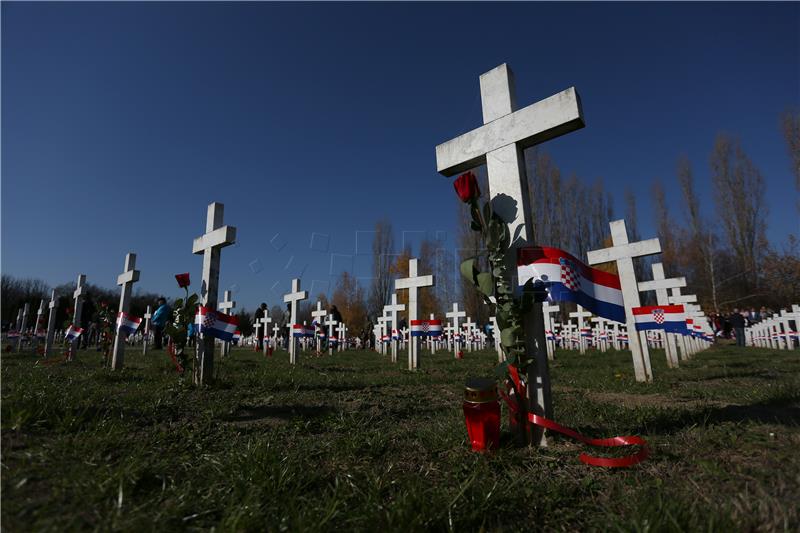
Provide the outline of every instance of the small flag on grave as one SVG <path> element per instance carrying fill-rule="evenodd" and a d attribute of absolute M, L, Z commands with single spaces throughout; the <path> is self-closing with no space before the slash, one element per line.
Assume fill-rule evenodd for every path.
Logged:
<path fill-rule="evenodd" d="M 226 342 L 230 342 L 238 324 L 238 317 L 215 311 L 204 306 L 199 306 L 196 318 L 197 332 L 203 335 L 216 338 Z"/>
<path fill-rule="evenodd" d="M 441 336 L 443 331 L 442 321 L 440 320 L 433 319 L 429 321 L 428 336 L 435 337 Z"/>
<path fill-rule="evenodd" d="M 84 329 L 70 325 L 66 331 L 65 335 L 65 339 L 70 342 L 76 339 L 80 336 Z"/>
<path fill-rule="evenodd" d="M 636 324 L 636 331 L 653 330 L 658 329 L 674 333 L 686 333 L 686 317 L 683 305 L 668 305 L 664 306 L 652 306 L 634 307 L 632 310 Z"/>
<path fill-rule="evenodd" d="M 293 337 L 297 338 L 306 336 L 305 335 L 305 329 L 303 325 L 301 324 L 293 324 L 292 327 Z"/>
<path fill-rule="evenodd" d="M 236 330 L 233 335 L 232 340 L 233 343 L 238 345 L 241 339 L 241 331 L 237 330 Z"/>
<path fill-rule="evenodd" d="M 586 265 L 568 253 L 557 248 L 536 246 L 519 248 L 517 256 L 517 270 L 520 287 L 530 280 L 537 284 L 542 283 L 547 291 L 549 301 L 570 301 L 578 304 L 597 315 L 618 322 L 625 322 L 625 313 L 619 277 L 615 275 Z"/>
<path fill-rule="evenodd" d="M 118 332 L 128 335 L 134 334 L 138 328 L 143 318 L 138 318 L 123 312 L 119 312 L 117 318 L 117 328 Z"/>
<path fill-rule="evenodd" d="M 410 325 L 411 337 L 422 337 L 426 336 L 429 328 L 429 321 L 425 320 L 411 320 Z"/>

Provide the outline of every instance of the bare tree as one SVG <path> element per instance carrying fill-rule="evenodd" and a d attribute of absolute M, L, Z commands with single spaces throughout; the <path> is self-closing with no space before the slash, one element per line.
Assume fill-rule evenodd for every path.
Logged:
<path fill-rule="evenodd" d="M 393 286 L 393 279 L 391 275 L 391 267 L 393 262 L 394 242 L 394 237 L 391 224 L 387 219 L 376 222 L 373 244 L 373 276 L 368 305 L 368 312 L 372 318 L 381 314 L 383 306 L 388 303 Z"/>
<path fill-rule="evenodd" d="M 792 167 L 792 171 L 795 177 L 795 185 L 798 192 L 800 192 L 800 110 L 796 109 L 792 110 L 787 110 L 782 116 L 782 128 L 791 160 Z M 797 206 L 800 211 L 800 202 L 799 200 Z"/>
<path fill-rule="evenodd" d="M 676 256 L 678 252 L 676 246 L 676 238 L 673 221 L 669 214 L 663 186 L 660 179 L 656 179 L 653 184 L 652 188 L 654 209 L 654 214 L 658 237 L 661 244 L 662 252 L 662 261 L 665 267 L 668 272 L 674 272 L 677 266 Z"/>
<path fill-rule="evenodd" d="M 718 134 L 710 159 L 712 180 L 715 187 L 715 198 L 718 217 L 725 231 L 727 242 L 744 271 L 750 273 L 745 276 L 754 286 L 758 285 L 757 266 L 767 248 L 766 231 L 766 219 L 768 208 L 765 201 L 765 186 L 763 177 L 743 150 L 738 140 L 734 140 L 723 134 Z"/>

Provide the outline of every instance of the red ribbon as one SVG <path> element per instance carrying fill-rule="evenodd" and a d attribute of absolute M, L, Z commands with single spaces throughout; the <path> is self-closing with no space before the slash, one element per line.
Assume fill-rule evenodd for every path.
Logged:
<path fill-rule="evenodd" d="M 636 436 L 619 436 L 597 439 L 587 437 L 570 428 L 561 425 L 549 419 L 529 412 L 527 418 L 531 423 L 562 434 L 589 445 L 600 447 L 615 447 L 635 445 L 642 446 L 638 453 L 618 458 L 610 458 L 594 456 L 584 453 L 579 456 L 580 461 L 589 465 L 615 468 L 632 466 L 646 459 L 649 455 L 649 449 L 647 443 L 643 438 Z M 525 389 L 521 382 L 516 367 L 509 365 L 508 369 L 519 398 L 524 397 Z M 519 408 L 504 391 L 500 391 L 500 394 L 514 413 L 518 412 Z"/>

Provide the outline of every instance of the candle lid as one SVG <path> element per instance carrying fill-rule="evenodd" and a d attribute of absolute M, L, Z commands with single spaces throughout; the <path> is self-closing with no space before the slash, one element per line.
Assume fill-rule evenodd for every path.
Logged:
<path fill-rule="evenodd" d="M 466 383 L 464 397 L 465 401 L 476 403 L 485 403 L 497 400 L 497 386 L 495 380 L 488 378 L 469 378 Z"/>

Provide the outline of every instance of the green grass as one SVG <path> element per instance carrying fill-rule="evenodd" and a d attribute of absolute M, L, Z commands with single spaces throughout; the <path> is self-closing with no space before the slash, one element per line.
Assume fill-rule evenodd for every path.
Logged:
<path fill-rule="evenodd" d="M 496 355 L 488 351 L 457 362 L 444 353 L 421 357 L 423 369 L 413 374 L 371 352 L 349 352 L 331 357 L 305 358 L 293 369 L 284 351 L 269 359 L 242 349 L 217 364 L 219 377 L 214 386 L 200 390 L 179 379 L 162 351 L 142 356 L 129 350 L 126 369 L 117 373 L 102 368 L 96 352 L 80 352 L 76 363 L 36 367 L 34 354 L 4 354 L 2 361 L 2 523 L 4 531 L 131 530 L 389 531 L 566 530 L 677 531 L 785 531 L 800 529 L 800 353 L 726 347 L 706 351 L 676 370 L 666 369 L 663 352 L 652 353 L 655 384 L 635 384 L 628 353 L 588 354 L 560 353 L 551 365 L 556 420 L 593 437 L 639 434 L 651 442 L 652 458 L 632 468 L 612 470 L 582 465 L 576 457 L 586 447 L 557 436 L 546 449 L 518 448 L 506 433 L 500 451 L 486 456 L 468 451 L 461 401 L 466 376 L 491 375 Z"/>

